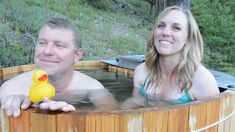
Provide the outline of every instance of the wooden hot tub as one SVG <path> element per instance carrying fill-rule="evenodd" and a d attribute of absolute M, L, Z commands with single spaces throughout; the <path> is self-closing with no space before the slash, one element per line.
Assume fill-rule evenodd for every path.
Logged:
<path fill-rule="evenodd" d="M 20 117 L 16 118 L 6 116 L 4 110 L 0 109 L 0 131 L 5 132 L 78 132 L 192 132 L 206 131 L 211 132 L 235 132 L 235 91 L 228 90 L 215 96 L 201 101 L 196 101 L 186 104 L 182 104 L 164 107 L 141 108 L 133 110 L 121 110 L 101 112 L 95 112 L 80 110 L 70 113 L 42 111 L 34 108 L 22 111 Z M 100 61 L 83 61 L 73 67 L 77 69 L 82 68 L 107 68 L 111 72 L 115 72 L 118 74 L 124 74 L 129 77 L 133 77 L 133 70 L 118 67 L 106 64 Z M 19 66 L 0 69 L 0 80 L 6 80 L 20 73 L 34 69 L 35 65 L 22 65 L 24 66 Z"/>

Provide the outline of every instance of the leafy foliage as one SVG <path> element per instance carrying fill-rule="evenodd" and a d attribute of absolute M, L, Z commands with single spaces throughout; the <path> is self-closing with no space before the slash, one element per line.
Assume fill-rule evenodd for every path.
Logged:
<path fill-rule="evenodd" d="M 65 17 L 71 20 L 76 25 L 80 28 L 83 41 L 83 48 L 85 51 L 84 60 L 114 58 L 121 54 L 144 54 L 145 50 L 145 35 L 148 31 L 148 29 L 144 29 L 141 18 L 134 16 L 129 12 L 126 13 L 125 9 L 118 12 L 116 10 L 110 11 L 104 11 L 106 8 L 101 10 L 94 8 L 95 7 L 85 0 L 81 0 L 77 1 L 73 0 L 52 0 L 48 1 L 40 0 L 24 0 L 20 1 L 16 0 L 6 0 L 0 4 L 0 51 L 0 59 L 1 61 L 0 66 L 4 67 L 24 64 L 33 63 L 34 44 L 35 44 L 37 37 L 37 31 L 42 24 L 49 19 L 55 17 Z M 113 49 L 114 45 L 120 45 L 119 48 L 129 42 L 129 49 L 125 49 L 126 52 L 122 52 L 125 50 Z M 108 8 L 118 9 L 117 8 L 123 9 L 123 7 L 116 6 L 114 1 L 109 1 L 110 4 L 104 5 Z M 133 47 L 143 47 L 144 49 L 140 50 Z M 128 36 L 122 38 L 127 32 Z"/>
<path fill-rule="evenodd" d="M 153 15 L 149 14 L 151 5 L 154 0 L 48 0 L 5 0 L 0 3 L 0 67 L 14 66 L 24 64 L 33 63 L 34 47 L 37 37 L 37 32 L 42 23 L 53 17 L 65 17 L 72 21 L 81 31 L 83 42 L 83 48 L 85 52 L 83 60 L 109 59 L 118 57 L 120 55 L 145 54 L 146 50 L 146 38 L 155 22 Z M 191 0 L 191 9 L 198 23 L 204 39 L 205 47 L 205 58 L 204 63 L 213 68 L 230 72 L 235 70 L 235 53 L 234 55 L 235 47 L 235 21 L 234 14 L 235 4 L 234 0 Z"/>
<path fill-rule="evenodd" d="M 231 7 L 214 0 L 214 1 L 197 0 L 193 0 L 192 3 L 192 11 L 197 20 L 198 23 L 202 34 L 204 39 L 205 47 L 206 48 L 205 53 L 206 57 L 205 62 L 209 67 L 218 68 L 226 66 L 234 66 L 235 64 L 234 52 L 235 50 L 235 21 L 234 16 L 230 13 Z"/>
<path fill-rule="evenodd" d="M 106 10 L 111 9 L 112 3 L 112 1 L 110 0 L 87 0 L 87 3 L 98 9 L 105 9 Z"/>

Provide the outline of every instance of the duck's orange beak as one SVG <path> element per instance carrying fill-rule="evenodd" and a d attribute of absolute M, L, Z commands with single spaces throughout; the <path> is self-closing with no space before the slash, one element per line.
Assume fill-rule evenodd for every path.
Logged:
<path fill-rule="evenodd" d="M 44 74 L 38 78 L 39 81 L 43 81 L 47 80 L 48 76 L 45 74 Z"/>

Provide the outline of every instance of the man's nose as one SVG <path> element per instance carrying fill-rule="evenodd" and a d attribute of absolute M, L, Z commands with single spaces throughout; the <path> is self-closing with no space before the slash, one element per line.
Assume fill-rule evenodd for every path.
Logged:
<path fill-rule="evenodd" d="M 48 44 L 45 48 L 44 50 L 44 54 L 49 55 L 53 55 L 54 53 L 54 49 L 52 45 Z"/>

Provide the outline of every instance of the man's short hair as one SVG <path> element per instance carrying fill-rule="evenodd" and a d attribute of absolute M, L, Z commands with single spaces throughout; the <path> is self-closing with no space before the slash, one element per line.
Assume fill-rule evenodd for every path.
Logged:
<path fill-rule="evenodd" d="M 80 33 L 78 28 L 75 26 L 68 20 L 64 18 L 53 18 L 51 19 L 45 23 L 44 24 L 41 28 L 45 26 L 47 26 L 53 29 L 64 29 L 72 31 L 74 40 L 75 47 L 77 48 L 81 48 L 82 42 Z"/>

